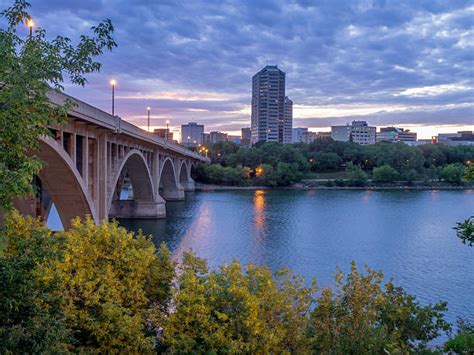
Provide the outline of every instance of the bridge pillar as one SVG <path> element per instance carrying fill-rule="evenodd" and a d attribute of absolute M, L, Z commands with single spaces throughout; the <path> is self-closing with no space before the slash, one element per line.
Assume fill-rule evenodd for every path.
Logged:
<path fill-rule="evenodd" d="M 185 198 L 185 189 L 181 186 L 178 185 L 178 187 L 169 188 L 163 188 L 161 192 L 160 193 L 165 200 L 168 201 L 173 201 L 184 200 Z"/>
<path fill-rule="evenodd" d="M 155 201 L 126 200 L 116 200 L 112 201 L 112 202 L 109 214 L 109 218 L 165 218 L 166 216 L 165 201 L 160 197 Z"/>
<path fill-rule="evenodd" d="M 195 183 L 193 179 L 189 177 L 187 181 L 185 182 L 181 182 L 182 187 L 183 187 L 185 192 L 191 192 L 195 191 Z"/>

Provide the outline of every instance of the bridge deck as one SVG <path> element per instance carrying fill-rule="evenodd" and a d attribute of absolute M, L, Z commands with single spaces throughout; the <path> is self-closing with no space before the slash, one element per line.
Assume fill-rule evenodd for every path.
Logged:
<path fill-rule="evenodd" d="M 124 120 L 118 116 L 114 116 L 82 101 L 65 94 L 52 91 L 48 96 L 53 104 L 62 105 L 68 100 L 74 102 L 75 106 L 69 113 L 70 116 L 113 131 L 122 134 L 159 146 L 160 148 L 174 152 L 189 158 L 195 159 L 202 162 L 210 162 L 210 159 L 205 157 L 169 140 L 161 138 L 150 132 L 148 132 Z"/>

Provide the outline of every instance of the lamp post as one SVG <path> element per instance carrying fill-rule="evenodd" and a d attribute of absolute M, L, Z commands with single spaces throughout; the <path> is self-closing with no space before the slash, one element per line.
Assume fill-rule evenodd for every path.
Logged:
<path fill-rule="evenodd" d="M 31 18 L 27 20 L 27 23 L 26 23 L 29 28 L 29 37 L 31 38 L 33 33 L 32 31 L 34 24 L 34 22 Z"/>
<path fill-rule="evenodd" d="M 189 135 L 187 138 L 187 146 L 189 149 L 190 143 L 189 142 L 191 137 Z"/>
<path fill-rule="evenodd" d="M 148 119 L 148 129 L 146 130 L 150 131 L 150 117 L 151 107 L 147 107 Z"/>
<path fill-rule="evenodd" d="M 168 120 L 166 120 L 166 140 L 168 140 L 169 125 L 170 121 Z"/>
<path fill-rule="evenodd" d="M 110 83 L 112 87 L 112 115 L 115 116 L 115 103 L 114 105 L 115 97 L 115 90 L 116 80 L 112 79 L 110 82 Z"/>

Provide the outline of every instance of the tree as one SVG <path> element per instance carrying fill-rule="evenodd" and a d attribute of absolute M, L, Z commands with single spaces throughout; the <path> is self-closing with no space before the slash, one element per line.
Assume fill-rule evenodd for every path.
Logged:
<path fill-rule="evenodd" d="M 367 182 L 367 175 L 360 167 L 356 166 L 349 162 L 347 167 L 348 173 L 348 179 L 351 186 L 364 186 Z"/>
<path fill-rule="evenodd" d="M 305 287 L 303 280 L 294 276 L 286 269 L 273 274 L 268 268 L 249 264 L 243 267 L 235 260 L 227 265 L 223 265 L 217 270 L 208 271 L 206 262 L 187 252 L 183 258 L 182 268 L 175 291 L 175 311 L 163 316 L 162 323 L 164 333 L 161 343 L 161 350 L 173 353 L 305 353 L 309 352 L 306 334 L 307 320 L 306 313 L 308 312 L 315 287 Z"/>
<path fill-rule="evenodd" d="M 443 179 L 447 182 L 455 184 L 459 184 L 462 182 L 465 172 L 465 168 L 462 164 L 456 163 L 452 164 L 450 164 L 444 167 L 442 170 L 441 174 Z"/>
<path fill-rule="evenodd" d="M 7 210 L 11 208 L 12 198 L 33 193 L 32 183 L 34 175 L 38 173 L 43 165 L 31 152 L 38 148 L 38 138 L 49 134 L 48 126 L 61 122 L 73 104 L 69 101 L 63 106 L 51 106 L 47 95 L 51 90 L 62 91 L 65 78 L 74 84 L 82 85 L 86 83 L 85 74 L 100 70 L 101 65 L 93 59 L 102 53 L 104 49 L 111 50 L 116 44 L 110 35 L 115 31 L 109 19 L 92 28 L 93 36 L 81 36 L 79 43 L 75 47 L 69 38 L 61 36 L 49 41 L 43 28 L 35 30 L 32 36 L 23 39 L 16 31 L 17 27 L 31 18 L 27 11 L 31 4 L 23 0 L 15 0 L 14 5 L 1 13 L 7 25 L 6 29 L 0 29 L 0 125 L 0 196 L 0 209 Z"/>
<path fill-rule="evenodd" d="M 469 162 L 466 169 L 465 176 L 465 180 L 469 182 L 474 182 L 474 163 L 470 162 Z"/>
<path fill-rule="evenodd" d="M 57 275 L 61 281 L 59 292 L 64 297 L 63 310 L 67 325 L 73 336 L 74 351 L 83 353 L 94 352 L 108 353 L 113 352 L 150 352 L 153 347 L 152 338 L 146 334 L 149 313 L 159 312 L 164 309 L 170 295 L 171 280 L 174 276 L 174 267 L 171 262 L 169 252 L 163 247 L 159 249 L 158 258 L 155 254 L 155 248 L 151 240 L 140 233 L 135 235 L 118 226 L 116 222 L 105 222 L 96 226 L 92 219 L 88 218 L 83 223 L 78 219 L 72 220 L 72 227 L 67 231 L 58 234 L 58 238 L 62 239 L 64 244 L 61 257 L 50 269 L 51 274 Z"/>
<path fill-rule="evenodd" d="M 456 336 L 450 339 L 445 343 L 444 347 L 444 351 L 449 353 L 464 354 L 472 354 L 474 351 L 474 324 L 471 324 L 467 321 L 462 319 L 458 319 L 458 328 Z"/>
<path fill-rule="evenodd" d="M 400 178 L 399 177 L 398 171 L 388 165 L 382 165 L 384 166 L 377 167 L 373 169 L 373 174 L 372 172 L 373 180 L 376 182 L 393 182 Z"/>
<path fill-rule="evenodd" d="M 48 271 L 60 256 L 60 240 L 51 237 L 51 233 L 39 220 L 21 217 L 17 212 L 12 212 L 0 232 L 0 353 L 58 353 L 65 352 L 70 339 L 70 334 L 67 329 L 61 306 L 63 302 L 62 294 L 58 292 L 60 280 L 57 274 L 52 274 Z"/>
<path fill-rule="evenodd" d="M 383 274 L 367 268 L 365 274 L 361 274 L 353 261 L 349 274 L 345 275 L 340 271 L 335 274 L 335 291 L 328 288 L 324 289 L 316 300 L 316 306 L 310 315 L 309 334 L 313 352 L 325 354 L 407 353 L 424 347 L 428 341 L 435 338 L 442 332 L 450 329 L 449 325 L 443 318 L 446 311 L 446 303 L 439 303 L 422 307 L 417 303 L 414 296 L 409 295 L 390 281 L 383 287 L 382 282 Z"/>
<path fill-rule="evenodd" d="M 456 234 L 459 239 L 465 244 L 469 245 L 470 246 L 474 245 L 474 216 L 473 216 L 460 223 L 457 223 L 457 226 L 453 228 L 456 230 Z"/>

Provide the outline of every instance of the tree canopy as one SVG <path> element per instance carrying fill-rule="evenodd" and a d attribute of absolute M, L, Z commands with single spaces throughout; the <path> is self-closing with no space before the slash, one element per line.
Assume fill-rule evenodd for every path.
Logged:
<path fill-rule="evenodd" d="M 31 5 L 24 0 L 16 0 L 13 5 L 1 13 L 7 26 L 0 29 L 0 128 L 0 200 L 0 209 L 7 210 L 11 208 L 12 198 L 33 193 L 32 184 L 33 176 L 40 171 L 42 164 L 33 154 L 38 147 L 38 138 L 49 134 L 48 126 L 55 123 L 60 123 L 73 103 L 68 102 L 63 106 L 51 105 L 47 95 L 51 91 L 62 91 L 64 81 L 79 85 L 86 84 L 85 74 L 101 70 L 101 64 L 94 59 L 106 50 L 110 50 L 117 45 L 111 36 L 114 30 L 111 21 L 107 19 L 91 28 L 92 36 L 82 35 L 75 45 L 69 37 L 60 36 L 49 41 L 45 30 L 40 28 L 35 29 L 31 36 L 24 35 L 21 29 L 31 17 L 27 10 Z"/>

